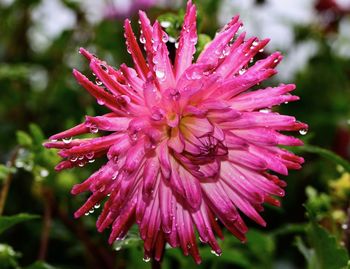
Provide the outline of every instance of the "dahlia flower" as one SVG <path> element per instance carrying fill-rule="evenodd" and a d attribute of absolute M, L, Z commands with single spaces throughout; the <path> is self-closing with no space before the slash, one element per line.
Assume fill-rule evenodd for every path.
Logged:
<path fill-rule="evenodd" d="M 144 57 L 128 19 L 124 23 L 127 48 L 134 63 L 134 69 L 123 64 L 118 71 L 83 48 L 79 52 L 89 60 L 91 70 L 96 77 L 95 84 L 75 69 L 73 73 L 79 84 L 83 87 L 111 112 L 101 116 L 86 116 L 85 122 L 51 137 L 46 147 L 60 149 L 59 154 L 64 160 L 56 166 L 56 170 L 81 167 L 100 157 L 107 157 L 107 162 L 87 179 L 71 189 L 74 195 L 88 191 L 92 194 L 74 214 L 79 218 L 104 202 L 102 211 L 97 221 L 97 229 L 101 232 L 107 228 L 111 229 L 109 244 L 123 239 L 132 225 L 136 222 L 141 237 L 144 242 L 144 259 L 161 259 L 166 242 L 172 247 L 180 247 L 185 255 L 191 255 L 197 263 L 201 262 L 196 237 L 198 232 L 200 242 L 211 245 L 212 252 L 218 255 L 222 253 L 215 236 L 222 237 L 221 228 L 224 226 L 241 241 L 245 241 L 245 234 L 248 229 L 242 217 L 244 215 L 261 225 L 267 225 L 259 213 L 264 203 L 280 206 L 280 201 L 275 198 L 284 196 L 283 188 L 286 184 L 276 174 L 288 175 L 288 169 L 300 169 L 303 159 L 277 146 L 282 145 L 294 146 L 303 144 L 299 139 L 280 133 L 282 131 L 307 130 L 307 125 L 297 121 L 294 117 L 279 114 L 270 110 L 273 106 L 299 99 L 289 93 L 295 89 L 293 84 L 254 90 L 252 88 L 276 73 L 275 66 L 283 59 L 280 53 L 276 52 L 264 59 L 255 62 L 253 57 L 264 49 L 268 41 L 253 37 L 246 40 L 245 33 L 237 34 L 242 24 L 236 15 L 203 50 L 197 60 L 193 62 L 197 39 L 195 6 L 189 0 L 174 61 L 170 60 L 167 46 L 168 36 L 157 21 L 152 25 L 144 12 L 139 11 L 141 32 L 140 41 L 146 52 Z M 72 137 L 100 131 L 111 133 L 98 137 L 72 139 Z"/>

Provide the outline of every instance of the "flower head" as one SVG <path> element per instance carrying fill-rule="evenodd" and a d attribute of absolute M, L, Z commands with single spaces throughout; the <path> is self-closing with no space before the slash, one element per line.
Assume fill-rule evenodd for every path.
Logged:
<path fill-rule="evenodd" d="M 64 160 L 56 166 L 57 170 L 83 166 L 95 158 L 107 156 L 107 163 L 82 183 L 74 186 L 72 190 L 73 195 L 88 191 L 92 194 L 82 207 L 75 212 L 76 217 L 82 216 L 107 197 L 97 223 L 98 232 L 110 227 L 109 243 L 123 239 L 130 228 L 136 221 L 144 245 L 145 257 L 161 258 L 166 243 L 173 247 L 180 247 L 186 255 L 191 255 L 198 264 L 200 260 L 195 234 L 197 230 L 201 241 L 210 245 L 214 252 L 219 255 L 221 251 L 215 236 L 222 237 L 220 223 L 239 239 L 244 242 L 247 229 L 241 215 L 245 215 L 262 226 L 267 225 L 258 212 L 263 211 L 262 203 L 279 206 L 276 196 L 283 197 L 285 183 L 271 172 L 287 175 L 289 169 L 300 169 L 303 159 L 277 146 L 282 145 L 294 146 L 303 144 L 300 140 L 279 132 L 307 129 L 307 125 L 296 121 L 294 117 L 281 115 L 271 111 L 270 107 L 299 99 L 289 93 L 296 88 L 293 84 L 254 90 L 250 89 L 275 74 L 275 66 L 283 59 L 279 51 L 254 63 L 253 57 L 263 49 L 269 40 L 260 40 L 255 37 L 245 39 L 245 33 L 237 34 L 242 24 L 236 16 L 226 25 L 206 47 L 194 64 L 193 57 L 197 40 L 195 7 L 189 0 L 174 62 L 169 59 L 167 45 L 168 37 L 157 21 L 152 25 L 144 13 L 140 12 L 140 25 L 142 30 L 140 40 L 146 51 L 145 59 L 133 32 L 129 20 L 125 20 L 125 34 L 128 51 L 134 62 L 134 69 L 122 64 L 117 71 L 82 48 L 79 52 L 89 60 L 91 69 L 96 77 L 96 83 L 92 82 L 77 70 L 72 71 L 78 82 L 100 103 L 112 112 L 96 117 L 87 116 L 85 122 L 68 130 L 52 136 L 50 140 L 64 140 L 46 142 L 45 147 L 60 149 L 59 154 Z M 88 133 L 96 133 L 100 130 L 111 134 L 99 137 L 66 139 Z"/>

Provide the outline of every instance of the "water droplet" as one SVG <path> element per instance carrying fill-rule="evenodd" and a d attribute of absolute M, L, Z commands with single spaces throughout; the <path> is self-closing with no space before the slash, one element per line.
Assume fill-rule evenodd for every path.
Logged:
<path fill-rule="evenodd" d="M 102 64 L 100 64 L 101 69 L 106 72 L 108 72 L 108 69 L 106 65 Z"/>
<path fill-rule="evenodd" d="M 136 131 L 132 132 L 129 132 L 129 136 L 132 141 L 135 142 L 138 140 L 138 132 Z"/>
<path fill-rule="evenodd" d="M 88 153 L 84 156 L 88 159 L 93 159 L 94 156 L 94 152 L 90 152 L 91 153 Z"/>
<path fill-rule="evenodd" d="M 96 209 L 100 208 L 101 205 L 97 203 L 97 204 L 94 205 L 95 210 Z"/>
<path fill-rule="evenodd" d="M 155 72 L 156 72 L 156 75 L 158 79 L 163 80 L 165 77 L 165 72 L 162 70 L 157 69 Z"/>
<path fill-rule="evenodd" d="M 68 138 L 63 138 L 62 141 L 66 144 L 67 144 L 71 143 L 72 139 L 72 137 Z"/>
<path fill-rule="evenodd" d="M 253 57 L 252 57 L 249 62 L 252 63 L 253 63 L 254 59 Z"/>
<path fill-rule="evenodd" d="M 258 51 L 261 53 L 265 50 L 263 48 Z"/>
<path fill-rule="evenodd" d="M 278 63 L 278 61 L 280 60 L 276 59 L 275 58 L 274 63 Z"/>
<path fill-rule="evenodd" d="M 221 256 L 222 254 L 215 251 L 216 250 L 211 250 L 211 253 L 217 256 Z"/>
<path fill-rule="evenodd" d="M 194 44 L 196 44 L 198 40 L 197 35 L 194 35 L 190 37 L 190 42 Z"/>
<path fill-rule="evenodd" d="M 164 43 L 168 42 L 169 38 L 167 34 L 165 33 L 163 33 L 162 38 L 162 42 Z"/>
<path fill-rule="evenodd" d="M 93 208 L 89 210 L 90 215 L 91 214 L 94 213 L 94 208 Z"/>
<path fill-rule="evenodd" d="M 116 251 L 120 251 L 122 247 L 120 246 L 116 246 L 115 249 Z"/>
<path fill-rule="evenodd" d="M 200 236 L 199 237 L 199 241 L 202 243 L 206 243 L 204 239 Z"/>
<path fill-rule="evenodd" d="M 176 50 L 179 46 L 179 42 L 176 42 L 175 45 Z"/>
<path fill-rule="evenodd" d="M 223 49 L 222 53 L 224 57 L 225 55 L 225 57 L 229 55 L 230 51 L 230 48 L 231 47 L 227 46 Z"/>
<path fill-rule="evenodd" d="M 78 160 L 83 160 L 84 158 L 83 154 L 82 156 L 81 154 L 79 157 L 78 155 Z"/>
<path fill-rule="evenodd" d="M 301 135 L 306 135 L 308 133 L 308 129 L 300 129 L 299 132 Z"/>
<path fill-rule="evenodd" d="M 96 85 L 101 86 L 103 84 L 101 80 L 100 79 L 96 77 L 95 81 Z"/>
<path fill-rule="evenodd" d="M 167 28 L 171 26 L 171 22 L 167 21 L 162 21 L 160 24 L 163 28 Z"/>
<path fill-rule="evenodd" d="M 146 40 L 144 36 L 142 34 L 139 39 L 140 41 L 140 43 L 145 44 L 146 42 Z"/>
<path fill-rule="evenodd" d="M 284 103 L 284 104 L 288 104 L 290 102 L 287 101 L 285 102 Z"/>
<path fill-rule="evenodd" d="M 95 159 L 91 159 L 87 161 L 90 163 L 94 163 L 95 161 Z"/>
<path fill-rule="evenodd" d="M 270 113 L 271 111 L 271 109 L 267 108 L 262 108 L 264 109 L 260 109 L 259 112 L 264 113 Z"/>
<path fill-rule="evenodd" d="M 254 41 L 252 44 L 253 47 L 255 47 L 260 43 L 258 41 Z"/>
<path fill-rule="evenodd" d="M 163 119 L 164 118 L 164 114 L 162 110 L 161 109 L 157 107 L 153 107 L 152 109 L 152 113 L 151 116 L 152 120 L 157 121 L 159 121 Z"/>
<path fill-rule="evenodd" d="M 78 165 L 80 167 L 84 167 L 85 163 L 83 162 L 79 162 Z"/>
<path fill-rule="evenodd" d="M 146 255 L 144 255 L 143 260 L 145 262 L 149 262 L 150 261 L 150 257 Z"/>
<path fill-rule="evenodd" d="M 70 158 L 71 163 L 72 162 L 76 162 L 78 158 L 77 156 L 73 156 L 71 157 Z"/>
<path fill-rule="evenodd" d="M 88 216 L 89 214 L 89 212 L 87 212 L 83 215 Z"/>
<path fill-rule="evenodd" d="M 97 126 L 95 125 L 91 125 L 89 129 L 90 129 L 90 133 L 96 134 L 96 132 L 97 134 L 99 130 Z"/>
<path fill-rule="evenodd" d="M 98 191 L 100 192 L 104 192 L 106 187 L 104 186 L 106 185 L 102 185 L 99 189 Z"/>
<path fill-rule="evenodd" d="M 105 101 L 101 99 L 97 99 L 97 103 L 100 105 L 104 105 L 105 103 Z"/>
<path fill-rule="evenodd" d="M 55 139 L 51 139 L 50 142 L 57 142 L 59 140 Z"/>
<path fill-rule="evenodd" d="M 121 95 L 117 96 L 116 100 L 119 105 L 119 106 L 124 107 L 126 107 L 131 101 L 130 97 L 126 95 Z"/>
<path fill-rule="evenodd" d="M 127 51 L 130 55 L 131 54 L 131 50 L 129 45 L 127 43 Z"/>
<path fill-rule="evenodd" d="M 40 172 L 40 176 L 43 177 L 47 177 L 49 174 L 48 170 L 44 169 L 43 168 Z"/>
<path fill-rule="evenodd" d="M 246 71 L 247 70 L 243 68 L 241 69 L 240 69 L 238 73 L 240 74 L 238 75 L 243 75 Z"/>
<path fill-rule="evenodd" d="M 113 175 L 112 178 L 112 180 L 115 180 L 117 177 L 119 173 L 117 170 Z"/>

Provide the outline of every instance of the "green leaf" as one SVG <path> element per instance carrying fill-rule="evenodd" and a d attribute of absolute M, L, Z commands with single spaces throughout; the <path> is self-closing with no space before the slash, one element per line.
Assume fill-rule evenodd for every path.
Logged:
<path fill-rule="evenodd" d="M 298 248 L 303 254 L 306 258 L 308 262 L 308 269 L 335 269 L 346 268 L 349 258 L 347 251 L 341 246 L 340 246 L 335 237 L 317 223 L 317 211 L 313 208 L 307 205 L 304 207 L 306 207 L 310 221 L 310 223 L 306 230 L 307 236 L 311 247 L 309 250 L 302 241 L 297 239 L 296 244 Z"/>
<path fill-rule="evenodd" d="M 57 267 L 54 267 L 42 261 L 38 261 L 34 263 L 27 267 L 24 268 L 26 269 L 54 269 Z"/>
<path fill-rule="evenodd" d="M 0 216 L 0 234 L 2 233 L 9 228 L 18 223 L 39 218 L 39 216 L 27 214 L 26 213 L 23 213 L 15 215 L 11 216 Z"/>
<path fill-rule="evenodd" d="M 41 129 L 38 125 L 32 123 L 32 124 L 29 125 L 30 132 L 33 138 L 36 143 L 41 145 L 41 144 L 44 140 L 45 138 L 43 133 Z"/>
<path fill-rule="evenodd" d="M 17 131 L 16 133 L 18 144 L 19 142 L 19 145 L 27 147 L 31 146 L 33 141 L 32 142 L 32 138 L 26 133 L 22 131 Z"/>
<path fill-rule="evenodd" d="M 349 172 L 350 172 L 350 164 L 349 162 L 338 155 L 331 151 L 320 147 L 309 145 L 304 145 L 304 146 L 300 148 L 300 150 L 311 153 L 314 153 L 319 155 L 336 163 L 337 164 L 341 165 L 343 168 Z"/>
<path fill-rule="evenodd" d="M 21 256 L 20 253 L 16 252 L 12 247 L 6 244 L 0 244 L 0 268 L 3 269 L 19 269 L 17 259 Z"/>
<path fill-rule="evenodd" d="M 309 227 L 308 231 L 310 242 L 313 247 L 315 251 L 315 269 L 337 269 L 346 267 L 349 259 L 348 255 L 345 249 L 338 244 L 337 243 L 335 237 L 328 232 L 317 223 L 313 222 Z"/>

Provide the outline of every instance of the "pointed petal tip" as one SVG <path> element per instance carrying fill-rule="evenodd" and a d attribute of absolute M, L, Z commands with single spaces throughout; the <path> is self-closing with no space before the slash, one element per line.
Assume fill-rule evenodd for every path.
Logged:
<path fill-rule="evenodd" d="M 89 51 L 82 47 L 79 48 L 79 53 L 83 55 L 86 59 L 91 60 L 94 58 L 94 55 L 89 52 Z"/>

